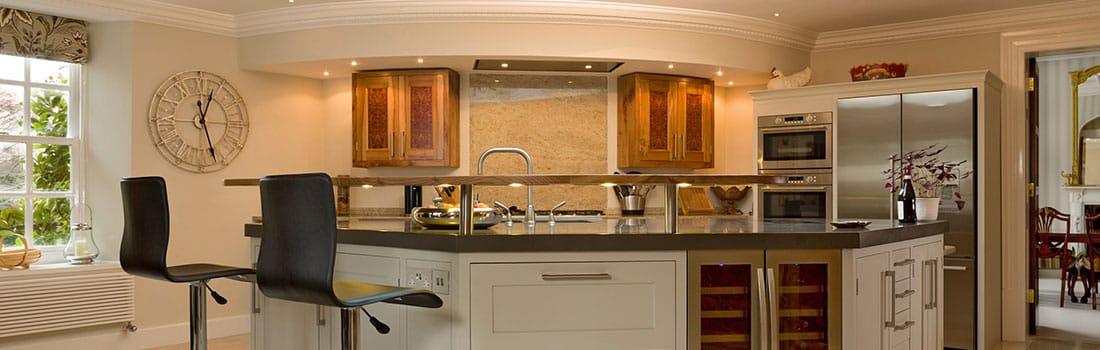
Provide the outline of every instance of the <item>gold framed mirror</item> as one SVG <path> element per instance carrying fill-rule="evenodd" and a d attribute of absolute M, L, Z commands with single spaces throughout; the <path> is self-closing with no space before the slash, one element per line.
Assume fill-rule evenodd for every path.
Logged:
<path fill-rule="evenodd" d="M 1072 86 L 1072 138 L 1073 142 L 1072 151 L 1072 174 L 1063 174 L 1067 179 L 1068 185 L 1100 184 L 1100 119 L 1093 118 L 1100 115 L 1100 66 L 1094 66 L 1081 71 L 1069 72 Z M 1082 130 L 1080 123 L 1080 117 L 1083 112 L 1090 121 L 1085 124 L 1086 130 Z M 1087 157 L 1082 162 L 1082 152 Z M 1087 85 L 1083 85 L 1087 82 L 1094 82 Z M 1081 105 L 1086 102 L 1085 106 Z M 1087 179 L 1091 181 L 1083 181 Z"/>

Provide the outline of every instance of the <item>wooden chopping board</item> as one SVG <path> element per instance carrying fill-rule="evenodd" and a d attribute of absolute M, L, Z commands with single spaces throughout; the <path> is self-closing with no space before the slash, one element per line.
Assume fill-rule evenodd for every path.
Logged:
<path fill-rule="evenodd" d="M 678 201 L 681 215 L 709 215 L 714 214 L 714 209 L 704 188 L 700 187 L 683 187 L 678 189 Z"/>

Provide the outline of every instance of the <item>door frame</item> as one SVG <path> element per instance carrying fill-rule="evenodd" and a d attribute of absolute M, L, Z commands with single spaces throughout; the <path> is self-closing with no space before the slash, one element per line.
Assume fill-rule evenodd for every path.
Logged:
<path fill-rule="evenodd" d="M 999 283 L 1001 288 L 1000 331 L 1001 340 L 1023 342 L 1027 336 L 1027 261 L 1013 258 L 1027 254 L 1027 216 L 1027 175 L 1024 168 L 1028 159 L 1028 129 L 1025 104 L 1026 80 L 1026 59 L 1029 54 L 1050 51 L 1090 47 L 1100 47 L 1100 36 L 1095 35 L 1100 29 L 1100 21 L 1063 21 L 1041 28 L 1031 27 L 1014 31 L 1006 31 L 1001 34 L 1000 57 L 1000 76 L 1005 83 L 1002 98 L 1002 141 L 1000 147 L 1002 154 L 1001 184 L 1003 200 L 1001 209 L 1002 223 L 1002 269 Z M 987 335 L 994 332 L 980 332 L 978 342 L 980 348 L 992 347 L 998 344 L 986 344 Z M 995 327 L 996 318 L 991 318 L 988 327 Z M 986 283 L 997 281 L 980 281 Z"/>

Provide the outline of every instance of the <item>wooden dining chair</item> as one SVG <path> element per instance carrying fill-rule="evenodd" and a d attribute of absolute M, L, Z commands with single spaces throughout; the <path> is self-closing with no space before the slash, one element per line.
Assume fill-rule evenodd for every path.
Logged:
<path fill-rule="evenodd" d="M 1070 216 L 1051 207 L 1043 207 L 1038 210 L 1036 224 L 1036 259 L 1044 259 L 1057 258 L 1061 272 L 1060 277 L 1060 307 L 1064 307 L 1067 285 L 1070 278 L 1069 273 L 1073 263 L 1072 254 L 1067 250 L 1070 230 Z M 1064 231 L 1054 233 L 1053 229 L 1056 221 L 1060 221 L 1058 225 L 1064 224 Z M 1060 243 L 1055 242 L 1050 238 L 1054 235 L 1064 235 Z"/>
<path fill-rule="evenodd" d="M 1100 263 L 1100 248 L 1098 248 L 1095 239 L 1100 239 L 1100 231 L 1095 231 L 1092 229 L 1094 221 L 1100 221 L 1100 214 L 1085 217 L 1086 230 L 1085 231 L 1086 238 L 1085 249 L 1086 257 L 1090 264 L 1090 273 L 1083 277 L 1088 277 L 1086 288 L 1086 295 L 1088 295 L 1088 288 L 1091 287 L 1091 294 L 1092 310 L 1097 308 L 1096 298 L 1098 293 L 1096 283 L 1096 272 L 1098 263 Z"/>

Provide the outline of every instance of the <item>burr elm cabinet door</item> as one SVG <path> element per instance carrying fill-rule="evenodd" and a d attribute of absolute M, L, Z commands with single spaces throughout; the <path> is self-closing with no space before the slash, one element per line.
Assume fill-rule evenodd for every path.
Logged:
<path fill-rule="evenodd" d="M 536 350 L 543 349 L 598 350 L 633 349 L 676 349 L 676 291 L 676 263 L 672 261 L 633 261 L 625 262 L 476 263 L 470 266 L 470 348 L 479 350 L 514 349 Z"/>
<path fill-rule="evenodd" d="M 457 73 L 448 69 L 371 71 L 353 74 L 353 164 L 357 167 L 400 166 L 433 166 L 458 167 L 458 122 L 459 78 Z"/>
<path fill-rule="evenodd" d="M 713 81 L 699 78 L 639 73 L 625 75 L 619 78 L 618 131 L 618 167 L 713 168 Z"/>

